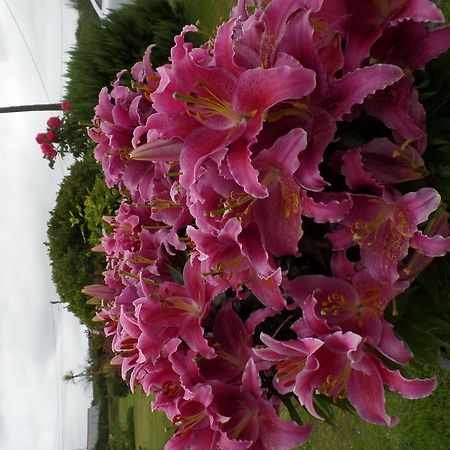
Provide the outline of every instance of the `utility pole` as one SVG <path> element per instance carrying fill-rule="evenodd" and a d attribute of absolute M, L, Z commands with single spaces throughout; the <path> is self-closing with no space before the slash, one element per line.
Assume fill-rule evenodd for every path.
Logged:
<path fill-rule="evenodd" d="M 61 103 L 51 103 L 49 104 L 44 104 L 24 105 L 4 107 L 0 107 L 0 113 L 26 112 L 37 111 L 58 111 L 62 110 Z"/>

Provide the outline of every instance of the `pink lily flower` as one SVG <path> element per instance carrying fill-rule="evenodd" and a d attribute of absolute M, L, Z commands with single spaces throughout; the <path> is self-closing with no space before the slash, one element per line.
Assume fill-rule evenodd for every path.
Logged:
<path fill-rule="evenodd" d="M 211 285 L 202 275 L 201 262 L 194 257 L 185 264 L 183 275 L 185 286 L 172 282 L 163 283 L 147 298 L 139 299 L 139 309 L 136 313 L 139 322 L 139 326 L 143 331 L 142 344 L 148 348 L 148 354 L 154 361 L 160 352 L 165 340 L 175 337 L 179 337 L 185 341 L 192 350 L 207 358 L 213 358 L 217 353 L 211 348 L 203 334 L 202 322 L 209 312 L 212 300 L 226 288 L 222 285 Z M 147 344 L 144 339 L 148 339 Z"/>
<path fill-rule="evenodd" d="M 253 292 L 263 304 L 278 311 L 285 307 L 285 302 L 279 289 L 281 281 L 281 270 L 275 268 L 273 259 L 265 250 L 262 244 L 260 234 L 256 225 L 252 222 L 244 231 L 240 222 L 235 218 L 231 218 L 217 234 L 205 232 L 188 227 L 187 234 L 193 241 L 202 261 L 204 261 L 206 273 L 220 275 L 222 279 L 226 280 L 227 286 L 233 288 L 236 292 L 240 291 L 244 284 L 253 291 Z"/>
<path fill-rule="evenodd" d="M 112 187 L 117 184 L 122 188 L 123 184 L 133 195 L 139 187 L 141 180 L 144 184 L 147 178 L 151 178 L 153 166 L 129 157 L 134 147 L 145 144 L 143 136 L 147 130 L 145 126 L 148 118 L 154 111 L 151 104 L 150 93 L 154 91 L 159 81 L 159 77 L 152 67 L 150 61 L 151 45 L 147 50 L 142 61 L 136 64 L 131 71 L 135 82 L 136 91 L 120 85 L 120 80 L 123 75 L 123 71 L 118 73 L 110 95 L 105 87 L 99 94 L 99 103 L 95 110 L 94 127 L 89 130 L 90 137 L 98 144 L 95 150 L 95 156 L 102 164 L 108 186 Z M 155 141 L 155 136 L 151 139 Z"/>
<path fill-rule="evenodd" d="M 149 212 L 147 208 L 140 207 L 123 202 L 120 206 L 116 217 L 105 218 L 113 230 L 113 234 L 105 235 L 102 241 L 103 248 L 108 256 L 115 259 L 119 266 L 122 265 L 133 266 L 133 272 L 138 273 L 141 267 L 156 266 L 157 260 L 163 257 L 159 249 L 165 240 L 168 231 L 164 229 L 158 229 L 158 223 L 152 220 Z M 157 229 L 153 232 L 149 230 L 152 227 Z"/>
<path fill-rule="evenodd" d="M 369 343 L 390 359 L 400 364 L 405 364 L 412 358 L 412 354 L 398 338 L 393 334 L 393 326 L 384 319 L 384 310 L 392 299 L 409 287 L 409 282 L 398 282 L 393 285 L 375 280 L 371 277 L 368 271 L 364 270 L 353 275 L 351 283 L 336 277 L 328 277 L 320 275 L 303 276 L 291 281 L 286 280 L 283 284 L 286 292 L 303 309 L 303 318 L 299 319 L 292 327 L 299 337 L 315 336 L 323 339 L 334 331 L 351 331 L 360 335 Z"/>
<path fill-rule="evenodd" d="M 161 135 L 169 139 L 177 136 L 185 141 L 180 154 L 180 163 L 183 174 L 180 179 L 182 185 L 187 189 L 197 177 L 198 169 L 205 159 L 215 152 L 224 148 L 241 138 L 241 142 L 231 146 L 229 150 L 233 156 L 229 162 L 231 172 L 240 174 L 242 170 L 253 175 L 247 182 L 243 176 L 244 188 L 248 193 L 259 197 L 267 195 L 261 186 L 257 191 L 248 183 L 254 183 L 256 173 L 248 162 L 242 167 L 248 151 L 247 145 L 255 137 L 262 127 L 264 113 L 275 104 L 287 99 L 303 97 L 311 92 L 315 85 L 315 77 L 313 72 L 305 68 L 283 66 L 266 69 L 259 67 L 243 71 L 238 76 L 222 67 L 213 66 L 209 60 L 207 65 L 197 63 L 198 54 L 192 54 L 190 45 L 184 43 L 184 34 L 189 31 L 196 31 L 195 27 L 184 27 L 183 33 L 175 38 L 171 65 L 160 68 L 161 82 L 152 97 L 157 114 L 149 120 Z M 277 83 L 278 89 L 272 90 L 273 82 Z"/>
<path fill-rule="evenodd" d="M 262 277 L 269 277 L 274 273 L 275 269 L 273 261 L 263 247 L 259 231 L 255 224 L 250 224 L 244 231 L 242 225 L 237 218 L 231 218 L 226 222 L 221 230 L 217 233 L 206 232 L 189 227 L 187 229 L 187 235 L 195 242 L 196 248 L 200 253 L 200 258 L 205 261 L 208 271 L 214 273 L 221 273 L 242 272 L 252 268 Z"/>
<path fill-rule="evenodd" d="M 422 143 L 420 146 L 420 154 L 425 150 L 424 144 L 425 138 L 425 112 L 422 105 L 419 101 L 417 92 L 413 85 L 414 80 L 411 75 L 405 77 L 393 85 L 382 91 L 375 93 L 375 95 L 363 104 L 368 114 L 382 121 L 387 127 L 391 129 L 400 136 L 399 140 L 403 140 L 418 141 Z"/>
<path fill-rule="evenodd" d="M 242 321 L 233 309 L 231 300 L 226 300 L 221 307 L 215 318 L 211 340 L 211 344 L 214 348 L 217 356 L 212 359 L 207 359 L 199 358 L 198 365 L 201 375 L 207 380 L 218 380 L 228 384 L 240 383 L 245 366 L 252 355 L 251 347 L 248 342 L 248 334 Z"/>
<path fill-rule="evenodd" d="M 112 301 L 116 293 L 114 289 L 108 286 L 104 285 L 97 284 L 95 285 L 90 285 L 86 286 L 81 290 L 84 294 L 94 298 L 107 301 Z"/>
<path fill-rule="evenodd" d="M 273 146 L 260 152 L 254 161 L 254 165 L 258 168 L 264 184 L 268 188 L 269 197 L 256 201 L 253 207 L 254 217 L 266 249 L 274 256 L 281 256 L 287 254 L 296 254 L 298 250 L 298 243 L 303 233 L 301 225 L 302 203 L 300 188 L 292 176 L 300 165 L 298 157 L 300 152 L 306 147 L 306 132 L 301 129 L 294 129 L 286 135 L 279 138 Z"/>
<path fill-rule="evenodd" d="M 393 185 L 409 181 L 417 180 L 423 178 L 426 173 L 424 162 L 419 152 L 407 141 L 403 145 L 396 144 L 385 138 L 377 138 L 358 148 L 349 150 L 338 154 L 333 155 L 335 164 L 339 158 L 340 172 L 345 176 L 347 185 L 353 190 L 364 189 L 368 189 L 380 195 L 382 193 L 384 185 Z"/>
<path fill-rule="evenodd" d="M 433 258 L 432 256 L 426 256 L 416 251 L 412 255 L 405 260 L 400 272 L 400 279 L 411 282 L 432 262 Z M 427 236 L 431 238 L 434 236 L 442 236 L 443 240 L 438 238 L 440 242 L 435 248 L 437 251 L 436 256 L 439 256 L 443 252 L 442 245 L 443 241 L 445 241 L 450 233 L 449 220 L 449 214 L 445 211 L 441 210 L 430 222 L 425 229 Z M 437 247 L 441 246 L 440 249 Z"/>
<path fill-rule="evenodd" d="M 426 170 L 424 161 L 421 156 L 419 151 L 407 142 L 400 145 L 391 142 L 385 138 L 376 139 L 362 146 L 360 149 L 362 164 L 365 170 L 381 183 L 394 185 L 400 183 L 421 179 L 426 175 Z M 390 166 L 390 170 L 386 169 Z"/>
<path fill-rule="evenodd" d="M 336 332 L 325 339 L 324 344 L 309 355 L 316 364 L 312 364 L 299 373 L 294 390 L 301 403 L 305 405 L 309 412 L 316 417 L 321 418 L 317 413 L 313 404 L 313 391 L 318 389 L 325 395 L 338 398 L 343 398 L 347 397 L 360 416 L 368 422 L 393 426 L 398 422 L 398 418 L 392 418 L 387 415 L 384 408 L 385 400 L 383 383 L 387 383 L 390 389 L 398 392 L 405 398 L 422 398 L 430 394 L 436 387 L 436 379 L 408 380 L 402 377 L 398 371 L 390 372 L 377 359 L 366 352 L 362 338 L 351 332 L 344 333 Z"/>
<path fill-rule="evenodd" d="M 312 428 L 311 424 L 300 426 L 292 422 L 283 420 L 278 416 L 273 405 L 266 399 L 254 361 L 250 359 L 245 368 L 241 387 L 233 386 L 218 382 L 212 382 L 213 402 L 219 413 L 224 419 L 221 421 L 220 428 L 229 438 L 245 445 L 243 448 L 254 450 L 268 450 L 272 449 L 283 450 L 288 450 L 305 443 L 308 439 Z"/>
<path fill-rule="evenodd" d="M 249 221 L 251 206 L 254 202 L 254 198 L 243 191 L 242 187 L 237 184 L 229 172 L 225 163 L 222 158 L 218 163 L 210 159 L 203 164 L 204 171 L 198 178 L 196 182 L 192 185 L 187 202 L 190 212 L 195 221 L 197 228 L 203 231 L 217 233 L 224 227 L 226 222 L 232 218 L 238 218 L 246 223 Z"/>
<path fill-rule="evenodd" d="M 142 166 L 143 162 L 128 160 L 128 156 L 132 149 L 133 131 L 139 125 L 145 124 L 148 116 L 153 112 L 150 101 L 145 96 L 120 85 L 120 80 L 124 72 L 119 72 L 110 95 L 106 87 L 99 92 L 99 103 L 95 110 L 94 127 L 89 130 L 89 137 L 98 144 L 94 152 L 97 161 L 101 162 L 108 186 L 112 187 L 117 184 L 121 186 L 123 182 L 123 174 L 128 170 L 133 170 L 135 166 Z M 140 169 L 145 173 L 146 169 Z"/>
<path fill-rule="evenodd" d="M 401 135 L 403 139 L 420 139 L 420 144 L 417 148 L 422 154 L 426 147 L 425 124 L 425 112 L 418 98 L 417 92 L 413 85 L 413 78 L 409 73 L 414 70 L 423 69 L 429 61 L 447 50 L 450 45 L 450 26 L 427 29 L 424 23 L 413 20 L 408 20 L 397 23 L 385 29 L 382 36 L 376 41 L 371 50 L 370 63 L 379 62 L 395 64 L 403 68 L 407 76 L 402 80 L 382 92 L 378 92 L 374 97 L 365 103 L 366 108 L 369 114 L 380 119 L 389 127 Z M 419 47 L 421 52 L 415 51 Z"/>
<path fill-rule="evenodd" d="M 429 28 L 423 23 L 410 20 L 398 23 L 396 26 L 386 28 L 378 41 L 372 46 L 370 54 L 372 59 L 379 62 L 398 65 L 403 68 L 407 68 L 414 71 L 424 69 L 428 62 L 446 51 L 450 45 L 450 25 Z"/>
<path fill-rule="evenodd" d="M 298 253 L 298 243 L 303 234 L 301 223 L 301 215 L 312 217 L 319 223 L 341 221 L 351 209 L 351 200 L 349 196 L 328 194 L 312 194 L 308 196 L 306 190 L 300 188 L 294 179 L 294 175 L 301 164 L 301 152 L 305 149 L 307 144 L 305 131 L 297 127 L 278 139 L 271 148 L 262 150 L 254 159 L 254 164 L 258 169 L 263 182 L 267 187 L 269 194 L 267 198 L 256 200 L 253 210 L 255 221 L 258 226 L 264 246 L 274 257 Z"/>
<path fill-rule="evenodd" d="M 345 70 L 347 71 L 356 69 L 361 64 L 363 60 L 369 56 L 371 47 L 382 35 L 386 29 L 407 20 L 412 20 L 418 22 L 434 21 L 435 22 L 443 22 L 444 18 L 442 14 L 435 4 L 429 0 L 376 0 L 373 2 L 361 2 L 357 0 L 339 0 L 344 3 L 349 15 L 348 28 L 346 37 L 347 43 L 345 53 Z"/>
<path fill-rule="evenodd" d="M 267 361 L 267 369 L 275 365 L 276 372 L 273 383 L 278 392 L 284 395 L 293 391 L 298 373 L 307 366 L 311 366 L 312 360 L 308 360 L 308 356 L 323 345 L 323 341 L 319 339 L 311 337 L 305 337 L 299 340 L 281 341 L 276 340 L 264 333 L 260 333 L 260 340 L 266 345 L 266 348 L 257 348 L 253 351 L 260 360 Z"/>
<path fill-rule="evenodd" d="M 432 188 L 423 188 L 418 191 L 409 193 L 397 198 L 391 198 L 385 193 L 382 198 L 373 196 L 361 195 L 353 195 L 353 207 L 349 214 L 341 221 L 343 227 L 327 235 L 336 250 L 345 249 L 355 244 L 359 245 L 362 264 L 366 267 L 373 278 L 391 283 L 395 282 L 399 277 L 397 266 L 402 259 L 406 257 L 409 247 L 413 246 L 421 253 L 428 256 L 444 254 L 450 249 L 449 239 L 436 236 L 428 237 L 422 234 L 418 229 L 418 225 L 426 221 L 431 213 L 440 205 L 440 195 Z"/>
<path fill-rule="evenodd" d="M 236 23 L 232 22 L 234 26 L 234 36 L 231 36 L 234 41 L 234 53 L 233 58 L 240 67 L 250 68 L 261 67 L 267 68 L 280 66 L 284 64 L 298 66 L 298 62 L 289 57 L 289 52 L 284 52 L 282 42 L 289 39 L 288 33 L 291 21 L 305 10 L 317 11 L 321 7 L 322 0 L 272 0 L 267 4 L 258 1 L 256 10 L 251 14 L 247 14 L 247 6 L 256 6 L 251 4 L 247 5 L 243 2 L 234 11 L 230 17 L 239 19 Z M 216 57 L 220 57 L 219 51 Z"/>
<path fill-rule="evenodd" d="M 134 370 L 139 364 L 139 352 L 137 345 L 138 339 L 141 332 L 140 328 L 138 326 L 137 321 L 132 312 L 126 312 L 124 307 L 121 307 L 116 331 L 113 338 L 112 347 L 113 351 L 118 353 L 119 356 L 116 356 L 113 360 L 113 364 L 121 364 L 121 370 L 122 378 L 126 379 L 127 374 L 130 370 Z"/>
<path fill-rule="evenodd" d="M 185 391 L 185 387 L 182 383 L 179 374 L 174 371 L 170 359 L 182 347 L 180 339 L 175 338 L 168 341 L 164 346 L 158 359 L 153 364 L 147 361 L 142 353 L 137 361 L 138 363 L 131 372 L 130 385 L 132 392 L 136 384 L 140 384 L 144 392 L 148 395 L 152 394 L 156 397 L 152 402 L 152 410 L 159 410 L 163 411 L 169 416 L 175 415 L 179 412 L 176 404 L 179 399 L 183 398 Z"/>
<path fill-rule="evenodd" d="M 296 341 L 279 342 L 267 337 L 264 338 L 268 346 L 267 355 L 268 360 L 276 361 L 284 353 L 286 358 L 277 364 L 277 379 L 284 392 L 288 389 L 296 394 L 299 400 L 313 416 L 322 419 L 314 407 L 313 398 L 314 391 L 318 390 L 324 395 L 338 399 L 347 398 L 362 418 L 371 423 L 393 426 L 398 422 L 398 418 L 392 418 L 386 414 L 385 409 L 384 382 L 388 385 L 391 390 L 398 392 L 405 398 L 421 398 L 430 394 L 436 387 L 436 379 L 408 380 L 402 377 L 398 371 L 390 371 L 383 364 L 367 351 L 363 339 L 355 333 L 338 331 L 326 337 L 322 344 L 308 341 L 307 345 L 302 345 Z M 258 353 L 264 358 L 264 349 Z"/>
<path fill-rule="evenodd" d="M 308 135 L 308 145 L 299 158 L 301 164 L 295 176 L 300 185 L 309 190 L 321 191 L 326 185 L 319 172 L 319 165 L 322 161 L 325 148 L 332 142 L 336 129 L 336 121 L 341 121 L 345 115 L 351 113 L 353 105 L 362 104 L 367 97 L 390 86 L 402 77 L 403 73 L 399 67 L 387 64 L 376 64 L 369 67 L 357 68 L 337 79 L 336 75 L 343 65 L 343 56 L 341 48 L 342 33 L 336 31 L 337 25 L 333 22 L 341 20 L 346 16 L 333 15 L 337 11 L 329 11 L 325 4 L 319 12 L 312 14 L 307 10 L 300 12 L 289 21 L 284 39 L 280 44 L 280 48 L 305 66 L 315 71 L 317 76 L 316 87 L 309 97 L 302 103 L 298 102 L 291 110 L 291 115 L 298 117 L 296 125 L 306 130 Z"/>
<path fill-rule="evenodd" d="M 218 448 L 244 450 L 246 446 L 228 438 L 225 434 L 219 430 L 219 424 L 222 419 L 217 413 L 214 407 L 211 386 L 207 385 L 199 385 L 185 398 L 179 400 L 176 405 L 179 412 L 171 417 L 175 430 L 174 436 L 169 440 L 165 447 L 165 450 L 180 450 L 184 449 L 199 450 L 215 450 Z"/>

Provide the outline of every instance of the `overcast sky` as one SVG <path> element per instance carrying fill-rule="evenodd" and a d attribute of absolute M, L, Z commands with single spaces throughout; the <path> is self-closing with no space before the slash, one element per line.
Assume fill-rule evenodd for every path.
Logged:
<path fill-rule="evenodd" d="M 70 163 L 58 161 L 53 172 L 41 157 L 39 148 L 34 141 L 35 134 L 44 130 L 49 113 L 0 114 L 1 160 L 0 191 L 3 199 L 2 216 L 0 220 L 0 365 L 0 450 L 78 450 L 86 447 L 86 414 L 92 398 L 90 389 L 82 384 L 70 385 L 62 381 L 63 372 L 82 368 L 86 358 L 87 339 L 77 319 L 60 305 L 50 305 L 50 301 L 59 300 L 51 282 L 49 261 L 43 243 L 46 239 L 46 224 L 49 218 L 49 212 L 54 206 L 58 186 Z M 62 94 L 62 60 L 67 60 L 66 52 L 73 44 L 76 25 L 76 12 L 63 5 L 62 0 L 0 0 L 0 106 L 53 102 L 59 102 Z M 7 6 L 11 9 L 35 60 L 43 81 L 44 89 L 22 38 Z"/>

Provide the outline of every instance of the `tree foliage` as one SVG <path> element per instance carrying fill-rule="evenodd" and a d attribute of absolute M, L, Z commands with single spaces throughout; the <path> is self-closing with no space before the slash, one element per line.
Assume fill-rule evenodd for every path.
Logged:
<path fill-rule="evenodd" d="M 92 188 L 88 190 L 82 204 L 76 204 L 76 212 L 72 211 L 70 219 L 72 226 L 78 225 L 84 241 L 91 247 L 97 246 L 103 234 L 103 229 L 109 229 L 108 225 L 103 219 L 103 217 L 113 215 L 120 204 L 121 196 L 117 190 L 109 188 L 106 184 L 104 179 L 101 175 L 96 178 Z"/>
<path fill-rule="evenodd" d="M 91 319 L 94 313 L 93 308 L 85 303 L 87 299 L 85 295 L 80 292 L 85 285 L 92 284 L 94 278 L 99 277 L 104 265 L 103 256 L 91 252 L 91 246 L 88 241 L 84 240 L 81 231 L 81 224 L 77 223 L 72 224 L 70 218 L 77 210 L 77 206 L 83 203 L 88 192 L 93 186 L 100 171 L 92 156 L 88 156 L 81 161 L 77 162 L 72 166 L 70 174 L 63 179 L 57 198 L 55 207 L 51 213 L 47 233 L 48 239 L 47 246 L 52 268 L 52 277 L 58 293 L 62 301 L 67 304 L 67 308 L 89 327 L 93 326 Z"/>
<path fill-rule="evenodd" d="M 116 73 L 125 68 L 131 68 L 135 62 L 141 59 L 148 45 L 155 44 L 152 54 L 152 61 L 155 67 L 165 63 L 173 43 L 173 37 L 179 33 L 184 21 L 173 13 L 169 4 L 162 0 L 138 0 L 115 11 L 111 12 L 107 19 L 100 21 L 86 0 L 72 0 L 71 4 L 80 12 L 77 34 L 77 45 L 69 52 L 70 56 L 67 76 L 69 80 L 67 87 L 68 92 L 67 99 L 71 104 L 73 117 L 80 121 L 89 121 L 93 114 L 93 108 L 97 104 L 98 94 L 101 88 L 108 85 L 115 77 Z"/>

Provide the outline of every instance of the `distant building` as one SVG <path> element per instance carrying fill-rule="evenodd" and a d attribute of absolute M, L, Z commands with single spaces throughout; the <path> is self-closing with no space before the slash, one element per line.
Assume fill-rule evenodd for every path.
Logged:
<path fill-rule="evenodd" d="M 97 442 L 98 436 L 99 409 L 98 405 L 94 405 L 88 409 L 87 416 L 87 450 L 92 450 Z"/>

